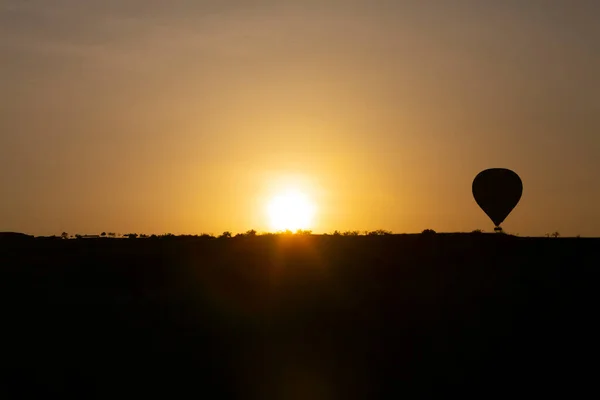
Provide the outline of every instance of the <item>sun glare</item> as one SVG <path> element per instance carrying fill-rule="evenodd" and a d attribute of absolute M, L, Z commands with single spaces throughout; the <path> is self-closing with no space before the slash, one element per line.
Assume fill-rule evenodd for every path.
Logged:
<path fill-rule="evenodd" d="M 272 198 L 267 207 L 267 210 L 270 221 L 271 229 L 278 231 L 282 231 L 287 230 L 296 231 L 300 229 L 309 229 L 313 221 L 315 210 L 314 205 L 306 195 L 297 191 L 288 191 Z"/>

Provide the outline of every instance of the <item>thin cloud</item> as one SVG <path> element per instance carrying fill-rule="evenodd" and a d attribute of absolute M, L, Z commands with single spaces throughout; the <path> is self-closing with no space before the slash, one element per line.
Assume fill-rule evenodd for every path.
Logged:
<path fill-rule="evenodd" d="M 283 48 L 287 45 L 324 47 L 321 39 L 345 42 L 345 32 L 353 27 L 352 21 L 338 16 L 308 12 L 298 13 L 286 8 L 268 7 L 261 9 L 226 9 L 216 10 L 210 7 L 206 10 L 197 9 L 183 19 L 172 15 L 163 16 L 146 11 L 137 16 L 123 10 L 119 12 L 109 7 L 102 10 L 92 3 L 89 7 L 70 7 L 71 2 L 63 1 L 51 6 L 37 1 L 21 3 L 13 2 L 0 11 L 0 18 L 14 22 L 1 28 L 0 46 L 7 49 L 31 52 L 47 56 L 60 56 L 115 67 L 141 68 L 148 67 L 148 63 L 165 62 L 168 57 L 193 57 L 214 56 L 235 57 L 262 54 L 275 48 Z"/>

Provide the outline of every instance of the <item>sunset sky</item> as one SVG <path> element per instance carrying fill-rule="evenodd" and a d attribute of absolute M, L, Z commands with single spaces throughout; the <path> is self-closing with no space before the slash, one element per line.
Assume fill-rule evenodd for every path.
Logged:
<path fill-rule="evenodd" d="M 557 231 L 564 235 L 600 236 L 600 2 L 589 0 L 442 0 L 438 1 L 318 0 L 289 1 L 195 0 L 0 0 L 0 230 L 45 235 L 68 233 L 219 233 L 223 231 L 270 230 L 267 209 L 270 200 L 287 189 L 303 192 L 315 205 L 313 231 L 389 229 L 396 232 L 493 230 L 493 225 L 472 198 L 471 183 L 478 172 L 494 166 L 516 170 L 524 182 L 524 197 L 503 226 L 509 232 L 535 236 Z"/>

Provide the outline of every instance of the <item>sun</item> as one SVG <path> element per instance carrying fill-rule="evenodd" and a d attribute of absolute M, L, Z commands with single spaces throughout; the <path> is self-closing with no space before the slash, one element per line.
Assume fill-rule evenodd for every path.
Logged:
<path fill-rule="evenodd" d="M 315 206 L 305 194 L 299 191 L 291 190 L 274 196 L 267 205 L 267 212 L 269 217 L 271 228 L 276 231 L 282 231 L 287 230 L 296 231 L 300 229 L 309 229 L 312 224 L 315 212 Z"/>

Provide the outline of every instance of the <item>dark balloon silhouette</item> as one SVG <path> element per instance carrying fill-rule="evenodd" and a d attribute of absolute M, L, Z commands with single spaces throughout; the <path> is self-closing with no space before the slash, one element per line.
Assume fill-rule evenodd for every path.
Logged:
<path fill-rule="evenodd" d="M 511 170 L 502 168 L 492 168 L 480 172 L 475 178 L 472 185 L 472 190 L 475 200 L 480 207 L 488 216 L 496 226 L 495 230 L 502 230 L 499 226 L 516 206 L 521 198 L 523 190 L 522 182 L 519 176 Z"/>

